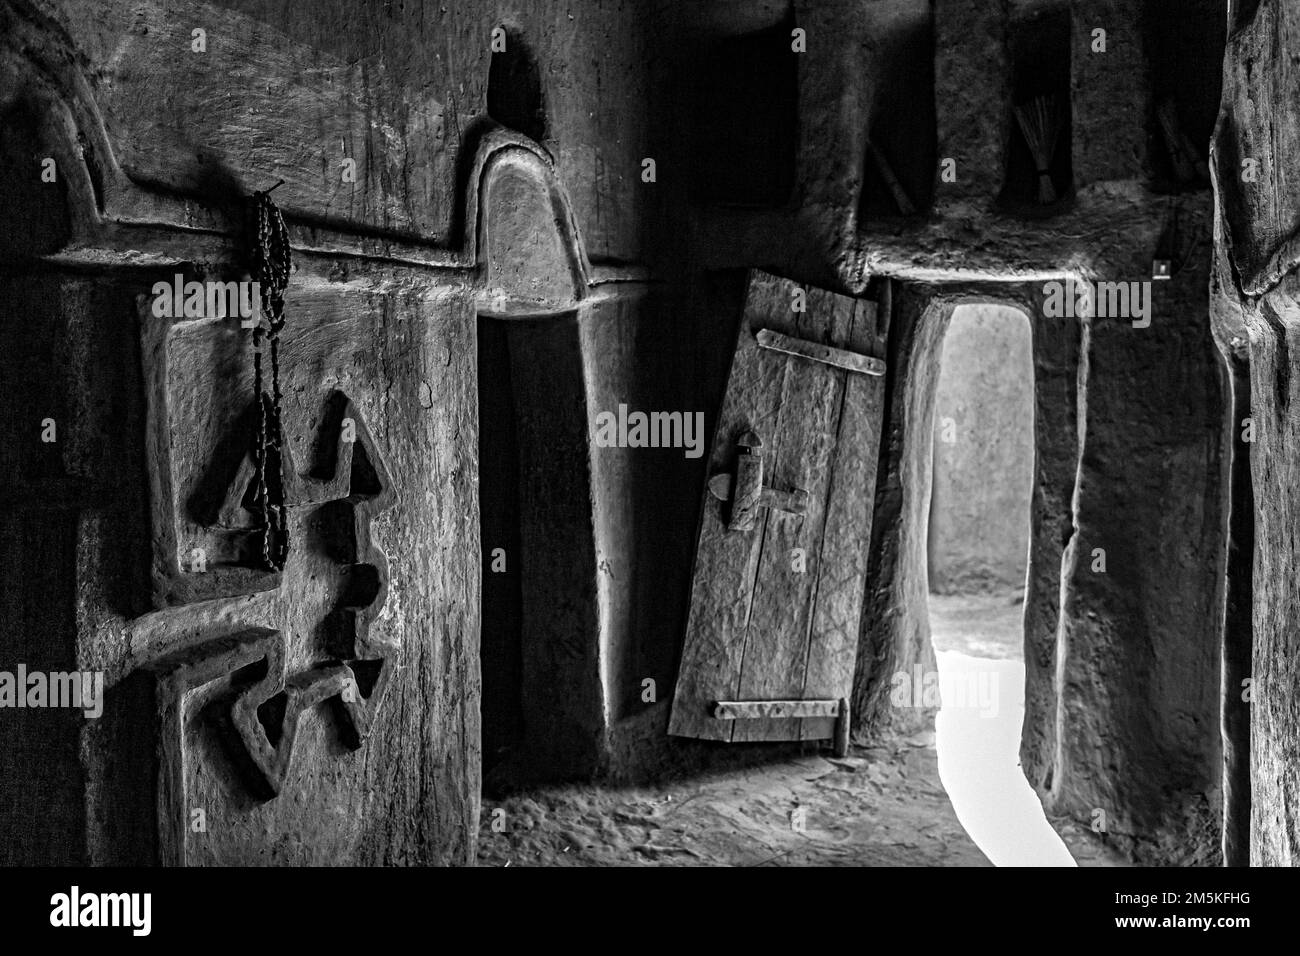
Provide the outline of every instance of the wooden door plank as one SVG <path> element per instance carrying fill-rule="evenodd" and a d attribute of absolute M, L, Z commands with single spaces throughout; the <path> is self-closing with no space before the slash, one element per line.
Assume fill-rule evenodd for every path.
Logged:
<path fill-rule="evenodd" d="M 702 493 L 701 515 L 687 627 L 669 727 L 669 734 L 719 740 L 731 740 L 732 722 L 713 719 L 710 710 L 713 700 L 735 696 L 762 542 L 761 532 L 728 532 L 726 525 L 727 505 L 713 497 L 706 489 Z M 708 475 L 734 471 L 737 441 L 748 429 L 769 435 L 775 432 L 785 365 L 770 361 L 757 346 L 753 329 L 790 324 L 790 283 L 755 271 L 750 279 L 733 362 L 709 460 Z"/>
<path fill-rule="evenodd" d="M 687 630 L 669 730 L 674 735 L 738 741 L 833 737 L 836 721 L 828 716 L 787 716 L 735 721 L 715 717 L 715 703 L 847 698 L 850 694 L 864 589 L 884 380 L 759 347 L 758 331 L 780 336 L 884 359 L 886 309 L 814 288 L 807 291 L 807 312 L 793 312 L 794 282 L 752 271 L 732 366 L 710 456 L 709 477 L 734 472 L 737 438 L 752 429 L 764 438 L 764 485 L 779 491 L 808 490 L 808 513 L 801 517 L 764 508 L 754 532 L 726 531 L 727 505 L 704 491 Z M 806 572 L 801 575 L 791 567 L 791 550 L 805 548 Z M 854 379 L 870 383 L 866 390 L 849 384 Z"/>
<path fill-rule="evenodd" d="M 809 493 L 806 515 L 797 516 L 770 509 L 765 514 L 764 540 L 736 698 L 743 700 L 770 700 L 802 696 L 808 656 L 808 637 L 826 509 L 827 480 L 830 475 L 845 372 L 834 367 L 792 356 L 784 360 L 788 370 L 777 429 L 771 440 L 773 450 L 768 482 L 778 488 L 803 488 Z M 809 290 L 806 313 L 793 313 L 795 338 L 817 344 L 840 345 L 847 340 L 854 314 L 853 300 L 816 289 Z M 732 741 L 799 740 L 800 719 L 792 717 L 738 722 L 734 728 Z M 792 553 L 797 547 L 806 552 L 804 571 L 793 568 Z"/>
<path fill-rule="evenodd" d="M 861 614 L 865 593 L 884 400 L 884 379 L 847 374 L 828 492 L 829 507 L 818 563 L 819 572 L 808 646 L 809 654 L 801 698 L 851 697 Z M 848 350 L 884 356 L 884 344 L 877 333 L 877 311 L 871 302 L 857 303 Z M 801 720 L 800 739 L 820 739 L 834 734 L 834 721 L 825 717 Z"/>

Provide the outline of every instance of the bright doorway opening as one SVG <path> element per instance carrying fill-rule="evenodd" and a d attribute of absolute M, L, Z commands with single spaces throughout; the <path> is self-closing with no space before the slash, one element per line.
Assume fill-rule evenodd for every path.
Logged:
<path fill-rule="evenodd" d="M 928 530 L 929 613 L 943 704 L 936 723 L 939 774 L 962 826 L 993 864 L 1001 866 L 1074 866 L 1074 859 L 1047 820 L 1039 800 L 1020 769 L 1019 752 L 1024 710 L 1023 612 L 1034 474 L 1034 374 L 1029 319 L 1017 308 L 991 304 L 957 306 L 944 339 L 936 398 L 932 487 Z"/>

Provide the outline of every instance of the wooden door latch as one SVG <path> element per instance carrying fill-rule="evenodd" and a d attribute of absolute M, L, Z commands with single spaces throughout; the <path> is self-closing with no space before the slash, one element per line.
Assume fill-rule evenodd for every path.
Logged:
<path fill-rule="evenodd" d="M 805 490 L 779 491 L 763 484 L 762 440 L 754 431 L 747 431 L 738 441 L 739 450 L 734 477 L 724 472 L 713 476 L 708 483 L 709 492 L 720 501 L 731 501 L 728 531 L 752 531 L 755 525 L 759 509 L 765 507 L 793 514 L 804 515 L 807 511 L 808 494 Z"/>

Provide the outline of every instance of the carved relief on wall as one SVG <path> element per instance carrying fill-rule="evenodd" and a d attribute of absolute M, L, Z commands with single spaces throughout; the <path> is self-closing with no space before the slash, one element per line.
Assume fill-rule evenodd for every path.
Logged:
<path fill-rule="evenodd" d="M 39 253 L 53 269 L 105 284 L 98 297 L 50 297 L 51 309 L 77 309 L 123 351 L 76 399 L 108 424 L 83 439 L 111 459 L 124 489 L 104 510 L 67 527 L 67 564 L 56 569 L 67 654 L 81 666 L 105 671 L 105 720 L 76 729 L 75 750 L 89 857 L 177 864 L 464 862 L 472 859 L 478 787 L 479 573 L 475 313 L 511 318 L 565 315 L 644 285 L 641 269 L 587 262 L 570 203 L 547 153 L 515 133 L 492 129 L 461 145 L 473 152 L 453 236 L 387 228 L 357 215 L 322 215 L 335 195 L 301 172 L 280 191 L 294 257 L 283 337 L 283 496 L 290 550 L 281 571 L 258 561 L 260 517 L 251 494 L 256 419 L 249 332 L 237 319 L 155 316 L 150 289 L 157 280 L 238 280 L 247 249 L 232 207 L 300 161 L 303 136 L 285 135 L 287 158 L 260 148 L 213 173 L 213 151 L 195 152 L 205 188 L 152 189 L 119 166 L 120 128 L 100 110 L 103 88 L 82 74 L 74 43 L 45 20 L 0 1 L 0 106 L 19 88 L 46 119 L 36 133 L 67 191 L 68 229 Z M 183 156 L 163 148 L 167 168 L 185 176 Z M 60 435 L 81 435 L 74 422 L 59 422 Z M 594 698 L 599 670 L 587 668 Z M 156 826 L 157 843 L 139 837 Z"/>
<path fill-rule="evenodd" d="M 254 483 L 255 414 L 247 338 L 237 319 L 176 319 L 155 317 L 145 296 L 141 300 L 152 494 L 154 612 L 132 623 L 132 644 L 158 678 L 158 705 L 162 724 L 160 813 L 164 855 L 182 863 L 195 802 L 186 789 L 197 774 L 214 777 L 237 805 L 276 799 L 293 769 L 295 747 L 305 720 L 327 730 L 327 749 L 338 753 L 363 747 L 385 698 L 400 648 L 371 628 L 387 601 L 388 559 L 372 540 L 372 522 L 394 503 L 392 479 L 363 412 L 345 391 L 320 384 L 346 382 L 373 394 L 380 373 L 371 362 L 335 371 L 328 364 L 364 353 L 359 343 L 342 349 L 328 327 L 357 305 L 336 297 L 309 297 L 286 329 L 281 360 L 284 391 L 283 501 L 288 515 L 290 550 L 283 572 L 267 570 L 261 561 Z"/>

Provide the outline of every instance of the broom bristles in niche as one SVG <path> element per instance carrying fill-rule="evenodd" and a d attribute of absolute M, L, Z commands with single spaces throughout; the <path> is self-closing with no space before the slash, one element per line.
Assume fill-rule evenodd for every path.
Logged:
<path fill-rule="evenodd" d="M 1054 97 L 1039 97 L 1015 106 L 1014 111 L 1021 131 L 1033 157 L 1038 176 L 1038 203 L 1045 205 L 1053 203 L 1058 199 L 1049 172 L 1061 125 L 1061 116 Z"/>

